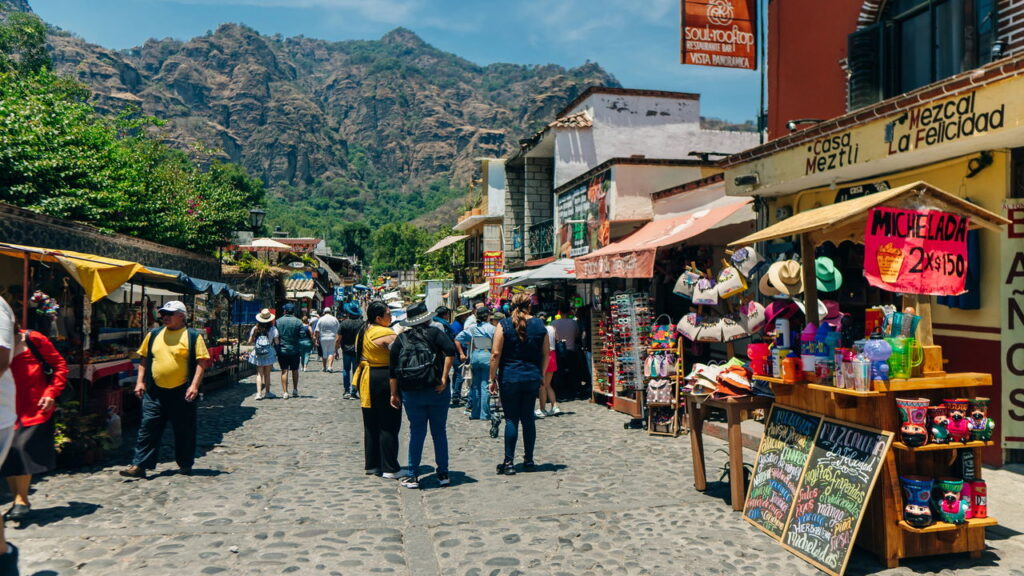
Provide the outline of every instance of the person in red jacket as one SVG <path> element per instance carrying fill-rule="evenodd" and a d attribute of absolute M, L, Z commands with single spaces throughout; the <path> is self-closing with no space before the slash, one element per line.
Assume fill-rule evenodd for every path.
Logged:
<path fill-rule="evenodd" d="M 14 499 L 12 508 L 7 511 L 5 518 L 17 521 L 24 520 L 31 510 L 28 495 L 32 475 L 45 472 L 55 467 L 56 455 L 54 439 L 55 425 L 52 418 L 56 401 L 65 387 L 68 374 L 67 364 L 47 337 L 38 331 L 22 330 L 19 325 L 15 353 L 9 365 L 15 382 L 17 418 L 12 445 L 6 459 L 0 467 L 0 476 L 5 477 Z"/>

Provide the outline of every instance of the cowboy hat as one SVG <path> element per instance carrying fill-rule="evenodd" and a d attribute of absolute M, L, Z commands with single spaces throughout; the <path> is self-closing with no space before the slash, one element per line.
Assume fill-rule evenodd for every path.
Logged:
<path fill-rule="evenodd" d="M 255 316 L 257 323 L 269 323 L 275 320 L 276 316 L 269 308 L 263 308 L 260 313 Z"/>
<path fill-rule="evenodd" d="M 433 313 L 430 312 L 425 302 L 424 301 L 420 301 L 407 309 L 407 319 L 400 324 L 405 327 L 411 327 L 430 322 L 433 317 Z"/>
<path fill-rule="evenodd" d="M 766 272 L 761 275 L 759 283 L 759 289 L 762 294 L 769 297 L 776 296 L 780 294 L 779 290 L 778 290 L 773 286 L 771 284 L 769 276 L 767 272 Z"/>
<path fill-rule="evenodd" d="M 826 317 L 828 313 L 828 310 L 824 301 L 818 299 L 817 303 L 818 315 L 819 319 L 822 319 Z M 803 300 L 794 300 L 795 304 L 799 308 L 800 312 L 806 316 L 806 309 L 805 304 Z"/>
<path fill-rule="evenodd" d="M 802 293 L 804 289 L 802 275 L 802 268 L 800 263 L 794 260 L 787 260 L 780 262 L 776 262 L 769 267 L 768 275 L 770 279 L 771 284 L 782 293 L 792 296 Z"/>
<path fill-rule="evenodd" d="M 766 329 L 774 329 L 774 321 L 778 318 L 791 318 L 799 311 L 798 307 L 790 300 L 785 300 L 779 299 L 771 302 L 765 309 L 765 325 Z"/>
<path fill-rule="evenodd" d="M 825 257 L 820 257 L 815 260 L 815 266 L 816 284 L 818 291 L 825 292 L 835 292 L 841 287 L 843 280 L 842 273 L 836 267 L 831 258 Z"/>
<path fill-rule="evenodd" d="M 459 305 L 456 309 L 453 314 L 453 318 L 458 318 L 467 315 L 471 313 L 471 311 L 468 307 Z"/>

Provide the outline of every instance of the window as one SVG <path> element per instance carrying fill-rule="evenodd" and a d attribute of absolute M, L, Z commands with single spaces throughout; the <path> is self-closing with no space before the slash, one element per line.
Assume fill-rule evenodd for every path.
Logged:
<path fill-rule="evenodd" d="M 848 62 L 850 75 L 848 109 L 853 110 L 916 89 L 989 62 L 992 57 L 992 45 L 995 38 L 995 0 L 890 0 L 884 7 L 878 23 L 858 30 L 849 37 Z"/>

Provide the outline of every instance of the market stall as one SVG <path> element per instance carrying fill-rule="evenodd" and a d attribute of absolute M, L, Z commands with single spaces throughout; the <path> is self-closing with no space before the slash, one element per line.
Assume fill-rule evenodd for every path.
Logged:
<path fill-rule="evenodd" d="M 806 325 L 777 321 L 767 328 L 773 340 L 769 353 L 750 363 L 757 379 L 771 383 L 776 399 L 759 452 L 744 512 L 745 518 L 791 551 L 830 574 L 842 574 L 854 542 L 878 555 L 887 567 L 897 566 L 901 558 L 963 552 L 977 559 L 985 547 L 985 527 L 997 524 L 988 514 L 986 488 L 982 476 L 982 449 L 990 444 L 993 425 L 982 389 L 993 382 L 990 373 L 945 373 L 941 348 L 933 344 L 930 314 L 931 296 L 962 294 L 968 273 L 967 232 L 976 228 L 998 230 L 1008 220 L 921 181 L 904 186 L 796 214 L 732 244 L 737 246 L 797 237 L 803 264 L 793 259 L 772 263 L 767 285 L 780 296 L 802 294 Z M 821 281 L 833 262 L 820 254 L 842 245 L 854 246 L 844 254 L 856 254 L 866 283 L 855 298 L 839 298 L 842 309 L 819 305 L 819 291 L 841 294 L 838 287 Z M 828 516 L 829 524 L 815 530 L 807 521 Z M 772 301 L 780 310 L 790 305 L 785 297 Z"/>

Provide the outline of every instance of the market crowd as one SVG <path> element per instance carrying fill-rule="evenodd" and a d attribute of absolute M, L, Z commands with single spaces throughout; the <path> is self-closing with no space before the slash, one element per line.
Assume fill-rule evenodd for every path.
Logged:
<path fill-rule="evenodd" d="M 447 423 L 450 408 L 464 407 L 463 414 L 471 419 L 490 422 L 491 435 L 496 437 L 504 419 L 505 451 L 496 471 L 500 474 L 515 474 L 514 456 L 521 429 L 524 451 L 522 470 L 534 469 L 535 419 L 561 414 L 551 380 L 557 369 L 556 347 L 574 351 L 579 347 L 580 329 L 564 310 L 548 325 L 544 313 L 533 314 L 534 302 L 529 294 L 520 294 L 493 311 L 481 302 L 471 310 L 463 305 L 453 311 L 444 305 L 430 311 L 423 301 L 402 310 L 403 320 L 395 319 L 396 306 L 380 301 L 343 303 L 336 312 L 330 307 L 297 318 L 294 304 L 283 304 L 280 316 L 268 308 L 258 313 L 247 341 L 252 348 L 247 360 L 257 368 L 255 400 L 299 397 L 300 372 L 310 371 L 312 352 L 318 353 L 321 371 L 340 374 L 344 399 L 359 400 L 363 419 L 366 474 L 400 480 L 404 487 L 419 488 L 423 446 L 428 432 L 433 441 L 436 476 L 439 486 L 450 486 Z M 399 462 L 399 436 L 404 414 L 411 431 L 405 466 Z M 271 392 L 271 370 L 276 363 L 280 367 L 281 395 Z"/>

